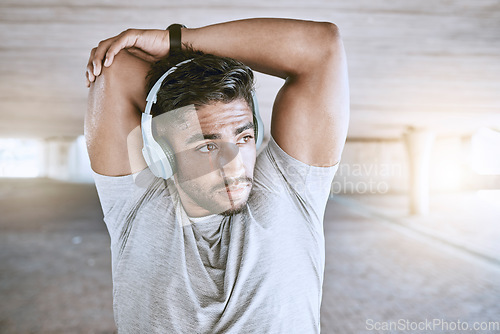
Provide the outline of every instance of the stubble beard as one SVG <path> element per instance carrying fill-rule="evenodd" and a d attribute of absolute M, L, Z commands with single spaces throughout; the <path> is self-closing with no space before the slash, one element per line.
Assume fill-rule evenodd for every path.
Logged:
<path fill-rule="evenodd" d="M 206 191 L 197 184 L 190 183 L 189 181 L 179 182 L 179 186 L 181 187 L 185 194 L 187 194 L 194 203 L 200 207 L 206 210 L 211 214 L 216 214 L 224 216 L 231 216 L 243 212 L 246 208 L 247 203 L 249 199 L 251 190 L 253 186 L 253 179 L 249 177 L 239 178 L 239 181 L 249 183 L 250 187 L 247 197 L 240 203 L 236 207 L 234 201 L 230 200 L 230 195 L 226 193 L 227 198 L 224 199 L 224 203 L 217 199 L 217 195 L 216 194 L 229 185 L 226 180 L 224 187 L 219 186 L 213 187 Z M 227 208 L 229 204 L 232 207 Z"/>

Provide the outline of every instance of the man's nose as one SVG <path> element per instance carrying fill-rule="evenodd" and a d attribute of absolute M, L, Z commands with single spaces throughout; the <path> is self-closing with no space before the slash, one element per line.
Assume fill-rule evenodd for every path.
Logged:
<path fill-rule="evenodd" d="M 221 168 L 226 178 L 227 177 L 239 177 L 245 174 L 245 168 L 242 157 L 240 153 L 239 145 L 227 142 L 221 145 L 221 150 L 219 154 L 217 163 L 220 170 Z"/>

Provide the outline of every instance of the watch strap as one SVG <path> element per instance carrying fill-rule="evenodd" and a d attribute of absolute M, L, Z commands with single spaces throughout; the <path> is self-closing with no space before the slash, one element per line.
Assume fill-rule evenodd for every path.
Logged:
<path fill-rule="evenodd" d="M 170 45 L 169 52 L 170 54 L 178 52 L 180 52 L 182 47 L 181 36 L 181 28 L 187 28 L 183 25 L 179 24 L 172 24 L 166 29 L 169 30 L 169 37 Z"/>

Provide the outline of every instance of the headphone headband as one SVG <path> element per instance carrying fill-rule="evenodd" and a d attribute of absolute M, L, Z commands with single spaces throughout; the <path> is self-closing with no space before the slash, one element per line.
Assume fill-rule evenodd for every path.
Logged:
<path fill-rule="evenodd" d="M 152 105 L 156 103 L 157 99 L 157 94 L 160 89 L 162 84 L 166 77 L 172 73 L 180 66 L 193 60 L 195 58 L 191 58 L 186 60 L 185 60 L 177 64 L 172 67 L 161 76 L 153 86 L 147 96 L 146 100 L 147 102 L 146 107 L 144 113 L 148 114 L 149 115 L 151 113 Z"/>

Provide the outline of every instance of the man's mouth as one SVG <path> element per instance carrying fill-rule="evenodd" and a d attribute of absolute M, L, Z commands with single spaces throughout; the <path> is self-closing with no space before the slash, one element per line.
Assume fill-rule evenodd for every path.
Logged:
<path fill-rule="evenodd" d="M 225 188 L 229 191 L 234 192 L 236 192 L 234 193 L 246 190 L 249 186 L 250 188 L 250 184 L 246 183 L 237 184 L 237 185 L 228 186 Z"/>
<path fill-rule="evenodd" d="M 237 200 L 243 197 L 250 188 L 252 184 L 244 182 L 246 183 L 240 183 L 228 185 L 224 188 L 219 191 L 222 192 L 226 192 L 228 195 L 230 200 L 233 201 Z"/>

